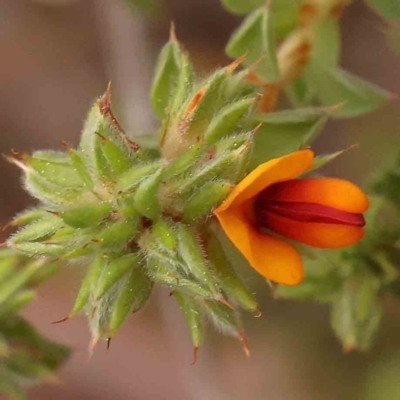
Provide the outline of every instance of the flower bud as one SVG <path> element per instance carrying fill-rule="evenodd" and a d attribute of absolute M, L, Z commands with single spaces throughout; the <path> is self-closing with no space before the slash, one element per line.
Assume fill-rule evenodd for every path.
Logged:
<path fill-rule="evenodd" d="M 182 313 L 187 326 L 189 330 L 192 342 L 194 346 L 195 352 L 195 362 L 196 358 L 197 350 L 202 342 L 203 338 L 202 317 L 202 311 L 199 306 L 197 302 L 190 296 L 186 295 L 178 290 L 177 290 L 172 293 L 179 306 Z"/>
<path fill-rule="evenodd" d="M 138 256 L 135 254 L 130 254 L 123 257 L 110 261 L 107 265 L 102 268 L 102 272 L 96 285 L 94 290 L 95 298 L 99 299 L 116 283 L 132 268 L 137 267 L 138 260 Z"/>
<path fill-rule="evenodd" d="M 73 306 L 68 316 L 69 319 L 74 316 L 80 312 L 84 308 L 88 302 L 90 297 L 94 293 L 99 278 L 103 270 L 106 267 L 107 263 L 106 259 L 101 255 L 93 259 L 88 268 L 86 275 L 81 284 L 78 292 Z"/>
<path fill-rule="evenodd" d="M 160 203 L 158 197 L 158 192 L 162 177 L 163 169 L 161 168 L 157 171 L 156 171 L 150 176 L 141 182 L 134 194 L 133 201 L 134 206 L 139 213 L 150 219 L 155 219 L 159 216 L 161 209 Z"/>
<path fill-rule="evenodd" d="M 183 224 L 178 224 L 177 226 L 179 238 L 179 251 L 180 255 L 192 274 L 197 278 L 199 282 L 209 289 L 218 298 L 220 295 L 217 283 L 213 275 L 212 275 L 204 258 L 198 241 L 190 228 Z"/>
<path fill-rule="evenodd" d="M 64 222 L 70 226 L 76 228 L 84 228 L 96 226 L 102 222 L 102 221 L 112 209 L 112 204 L 109 202 L 100 202 L 95 204 L 79 206 L 75 208 L 70 209 L 63 212 L 57 213 Z"/>
<path fill-rule="evenodd" d="M 173 27 L 171 25 L 171 33 L 169 42 L 162 49 L 159 56 L 156 67 L 150 95 L 152 108 L 156 115 L 161 119 L 163 119 L 173 90 L 177 81 L 182 61 L 182 53 L 178 42 L 174 34 Z"/>
<path fill-rule="evenodd" d="M 205 144 L 208 146 L 212 145 L 220 139 L 230 134 L 234 131 L 237 126 L 239 121 L 255 102 L 255 98 L 244 98 L 227 105 L 214 117 L 205 132 L 204 137 Z"/>
<path fill-rule="evenodd" d="M 118 189 L 124 192 L 128 191 L 133 190 L 146 178 L 151 176 L 154 172 L 158 170 L 162 164 L 161 162 L 153 162 L 155 163 L 150 163 L 132 167 L 131 169 L 122 174 L 118 180 L 117 185 Z"/>
<path fill-rule="evenodd" d="M 109 325 L 110 335 L 112 337 L 129 314 L 137 311 L 142 308 L 150 297 L 153 285 L 148 276 L 140 266 L 135 266 L 128 276 L 123 286 L 120 290 L 116 300 L 112 308 Z"/>

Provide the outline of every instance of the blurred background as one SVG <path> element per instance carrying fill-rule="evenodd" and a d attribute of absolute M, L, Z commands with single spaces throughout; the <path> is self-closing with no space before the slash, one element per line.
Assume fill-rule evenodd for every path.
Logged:
<path fill-rule="evenodd" d="M 367 354 L 344 354 L 329 326 L 328 309 L 315 304 L 272 300 L 268 289 L 261 279 L 248 271 L 247 281 L 257 294 L 264 315 L 256 320 L 250 316 L 244 319 L 253 355 L 248 359 L 234 339 L 219 336 L 210 329 L 196 365 L 192 366 L 191 343 L 179 311 L 166 290 L 157 290 L 147 307 L 129 319 L 113 340 L 109 351 L 101 343 L 90 360 L 88 350 L 89 333 L 83 316 L 59 325 L 50 325 L 68 313 L 83 274 L 81 268 L 70 266 L 44 285 L 24 314 L 46 336 L 73 347 L 74 354 L 58 375 L 61 382 L 31 389 L 28 398 L 32 400 L 72 399 L 95 400 L 153 399 L 212 400 L 266 399 L 271 400 L 388 400 L 400 398 L 400 306 L 394 299 L 387 299 L 384 323 L 373 349 Z M 95 98 L 104 92 L 108 81 L 112 80 L 114 108 L 126 131 L 143 134 L 153 132 L 157 127 L 150 110 L 148 95 L 155 61 L 162 44 L 167 40 L 170 21 L 175 21 L 178 36 L 190 54 L 198 72 L 204 74 L 229 61 L 224 55 L 224 46 L 240 19 L 225 12 L 218 0 L 157 0 L 163 4 L 157 15 L 144 13 L 125 0 L 0 0 L 0 153 L 9 153 L 12 148 L 27 152 L 38 149 L 60 149 L 61 139 L 77 144 L 85 116 Z M 326 168 L 328 174 L 354 180 L 361 185 L 376 169 L 389 163 L 400 146 L 400 110 L 398 100 L 378 112 L 361 118 L 331 122 L 315 144 L 317 152 L 334 151 L 355 143 L 360 144 L 357 149 L 347 153 Z M 359 1 L 346 11 L 343 20 L 343 64 L 345 68 L 396 93 L 400 93 L 400 58 L 386 42 L 384 23 Z M 14 167 L 1 160 L 0 224 L 5 224 L 17 212 L 34 203 L 20 186 L 20 172 Z"/>

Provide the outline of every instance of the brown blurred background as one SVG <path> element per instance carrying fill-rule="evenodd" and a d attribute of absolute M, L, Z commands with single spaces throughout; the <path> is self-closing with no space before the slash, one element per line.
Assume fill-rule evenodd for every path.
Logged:
<path fill-rule="evenodd" d="M 191 366 L 192 349 L 184 324 L 167 291 L 157 290 L 150 303 L 144 310 L 129 319 L 113 341 L 109 352 L 100 344 L 89 361 L 87 348 L 89 336 L 84 317 L 79 317 L 60 325 L 49 324 L 67 314 L 82 275 L 80 268 L 71 266 L 43 286 L 34 302 L 26 311 L 26 316 L 44 333 L 53 339 L 69 345 L 75 350 L 70 361 L 59 373 L 61 384 L 43 386 L 30 391 L 28 398 L 32 400 L 112 400 L 138 399 L 217 400 L 261 399 L 276 400 L 388 400 L 400 398 L 400 320 L 399 303 L 389 299 L 383 328 L 372 351 L 367 354 L 344 354 L 329 327 L 328 309 L 314 304 L 271 300 L 266 286 L 253 274 L 247 279 L 257 293 L 264 312 L 262 319 L 247 317 L 245 321 L 253 355 L 247 359 L 235 339 L 218 337 L 210 328 L 197 365 Z M 159 0 L 164 5 L 158 18 L 143 15 L 122 0 L 0 0 L 0 152 L 7 153 L 12 148 L 28 152 L 37 149 L 60 149 L 60 139 L 76 144 L 85 115 L 94 99 L 104 91 L 108 81 L 112 80 L 114 103 L 119 117 L 128 131 L 138 133 L 152 132 L 156 126 L 150 111 L 148 95 L 154 63 L 161 45 L 167 40 L 169 22 L 174 19 L 179 37 L 189 51 L 198 71 L 203 74 L 227 62 L 223 50 L 230 34 L 240 20 L 226 13 L 217 0 Z M 400 146 L 400 110 L 398 101 L 373 114 L 347 121 L 331 122 L 314 147 L 319 151 L 337 150 L 354 143 L 360 143 L 359 149 L 346 154 L 327 168 L 329 174 L 353 179 L 362 184 L 366 177 L 393 157 Z M 393 53 L 385 41 L 385 24 L 359 1 L 346 11 L 343 21 L 343 65 L 348 69 L 396 93 L 400 93 L 400 58 Z M 0 214 L 2 224 L 33 201 L 20 187 L 19 170 L 1 161 L 1 178 Z"/>

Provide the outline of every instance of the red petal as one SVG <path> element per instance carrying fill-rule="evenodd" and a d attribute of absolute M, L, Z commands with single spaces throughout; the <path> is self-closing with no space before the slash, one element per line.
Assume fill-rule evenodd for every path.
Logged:
<path fill-rule="evenodd" d="M 274 184 L 263 191 L 259 196 L 265 201 L 281 201 L 290 202 L 313 203 L 318 204 L 353 213 L 363 213 L 368 207 L 369 203 L 367 197 L 361 189 L 349 181 L 335 178 L 311 178 L 307 179 L 294 179 Z"/>

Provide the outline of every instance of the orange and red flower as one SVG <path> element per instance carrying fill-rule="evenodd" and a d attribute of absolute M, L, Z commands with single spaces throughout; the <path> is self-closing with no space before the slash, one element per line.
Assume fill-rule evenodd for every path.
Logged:
<path fill-rule="evenodd" d="M 333 248 L 348 246 L 360 240 L 363 236 L 364 219 L 362 214 L 368 207 L 368 199 L 362 190 L 350 182 L 333 178 L 321 178 L 295 179 L 309 168 L 314 158 L 313 152 L 307 149 L 298 151 L 285 156 L 268 161 L 255 169 L 236 186 L 225 201 L 215 210 L 215 214 L 226 234 L 254 268 L 262 275 L 276 282 L 291 285 L 299 283 L 303 276 L 302 260 L 297 250 L 284 240 L 277 237 L 273 233 L 316 247 Z"/>

